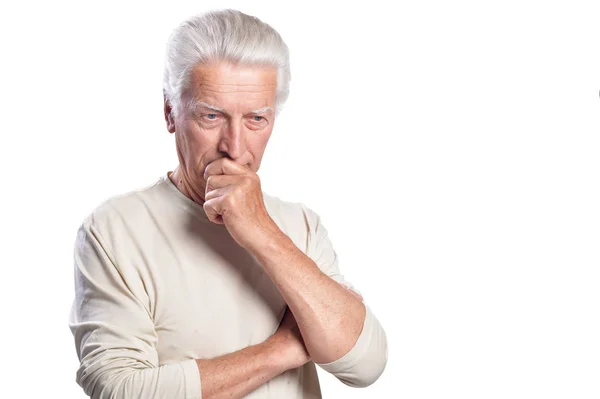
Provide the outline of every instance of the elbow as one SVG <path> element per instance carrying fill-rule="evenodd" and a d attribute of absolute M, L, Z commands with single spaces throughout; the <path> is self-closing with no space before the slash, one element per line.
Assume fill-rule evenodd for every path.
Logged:
<path fill-rule="evenodd" d="M 369 386 L 376 382 L 383 373 L 386 364 L 386 360 L 383 360 L 380 364 L 374 367 L 372 365 L 370 370 L 358 376 L 354 379 L 344 383 L 349 386 L 359 388 L 364 388 Z"/>
<path fill-rule="evenodd" d="M 86 395 L 87 395 L 92 399 L 118 399 L 125 398 L 124 394 L 127 390 L 126 387 L 132 376 L 124 372 L 112 374 L 107 373 L 96 376 L 90 376 L 77 379 L 78 384 L 82 387 Z"/>
<path fill-rule="evenodd" d="M 95 367 L 93 363 L 79 369 L 77 373 L 77 382 L 91 399 L 113 399 L 130 398 L 132 393 L 135 392 L 135 384 L 139 390 L 140 378 L 148 366 L 137 366 L 132 367 L 131 364 L 122 364 L 131 362 L 126 359 L 110 359 L 112 360 L 99 367 Z M 102 362 L 98 361 L 95 366 Z"/>
<path fill-rule="evenodd" d="M 113 359 L 102 366 L 98 360 L 87 363 L 78 371 L 77 381 L 91 399 L 127 399 L 136 397 L 143 398 L 164 398 L 201 397 L 201 388 L 198 368 L 195 359 L 188 359 L 182 362 L 157 366 L 150 363 L 130 359 L 119 358 Z"/>
<path fill-rule="evenodd" d="M 323 364 L 319 364 L 320 367 L 332 374 L 342 382 L 347 385 L 353 387 L 366 387 L 371 385 L 378 380 L 384 371 L 387 363 L 388 355 L 388 351 L 387 338 L 385 332 L 379 322 L 367 306 L 367 313 L 362 331 L 354 347 L 345 355 L 341 358 L 331 363 Z"/>
<path fill-rule="evenodd" d="M 356 365 L 354 373 L 350 373 L 346 375 L 342 375 L 338 376 L 338 379 L 348 386 L 358 388 L 364 388 L 369 386 L 376 382 L 383 373 L 387 364 L 388 355 L 387 346 L 387 342 L 384 335 L 381 342 L 379 342 L 377 347 L 371 347 L 369 352 L 365 354 L 364 358 Z"/>

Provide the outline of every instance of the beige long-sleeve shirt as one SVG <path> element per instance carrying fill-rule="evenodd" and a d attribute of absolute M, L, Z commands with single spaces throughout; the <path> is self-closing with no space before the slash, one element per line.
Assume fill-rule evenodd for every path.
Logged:
<path fill-rule="evenodd" d="M 74 251 L 75 295 L 69 321 L 80 363 L 75 380 L 91 398 L 189 398 L 201 399 L 201 376 L 194 359 L 209 359 L 263 342 L 276 331 L 287 306 L 278 290 L 253 256 L 233 240 L 224 226 L 209 221 L 202 207 L 180 192 L 165 173 L 155 184 L 108 199 L 87 216 L 78 230 Z M 265 207 L 280 229 L 331 278 L 353 290 L 340 273 L 336 254 L 318 215 L 303 204 L 287 202 L 263 192 Z M 376 380 L 383 371 L 387 360 L 387 343 L 384 331 L 367 305 L 367 312 L 362 331 L 354 347 L 340 359 L 320 366 L 350 386 L 366 386 Z M 303 366 L 280 374 L 246 396 L 250 398 L 321 398 L 315 363 L 309 362 Z"/>

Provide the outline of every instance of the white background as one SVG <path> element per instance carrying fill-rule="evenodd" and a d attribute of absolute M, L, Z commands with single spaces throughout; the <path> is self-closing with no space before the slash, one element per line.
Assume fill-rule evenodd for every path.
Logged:
<path fill-rule="evenodd" d="M 165 1 L 161 2 L 5 2 L 0 12 L 2 115 L 0 154 L 2 173 L 0 220 L 2 276 L 0 280 L 2 398 L 85 398 L 74 378 L 78 363 L 67 321 L 73 294 L 73 246 L 78 225 L 103 199 L 149 184 L 177 165 L 173 136 L 167 133 L 162 114 L 162 74 L 164 45 L 171 30 L 187 17 L 214 8 L 232 7 L 259 17 L 279 31 L 290 48 L 292 67 L 291 96 L 276 124 L 260 173 L 264 190 L 287 200 L 304 202 L 321 215 L 338 254 L 343 274 L 360 290 L 388 333 L 389 359 L 386 371 L 372 387 L 353 389 L 320 372 L 324 398 L 600 398 L 600 24 L 594 2 L 520 1 L 425 1 L 400 3 L 370 1 L 357 4 L 326 2 Z"/>

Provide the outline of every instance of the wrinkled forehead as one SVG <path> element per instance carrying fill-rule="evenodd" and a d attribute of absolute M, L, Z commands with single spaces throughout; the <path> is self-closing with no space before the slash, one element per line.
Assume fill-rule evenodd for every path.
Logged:
<path fill-rule="evenodd" d="M 196 97 L 206 94 L 222 95 L 233 94 L 246 95 L 250 97 L 257 96 L 274 95 L 277 87 L 277 70 L 273 67 L 259 66 L 237 65 L 225 62 L 206 65 L 198 65 L 191 71 L 189 86 L 190 92 Z"/>
<path fill-rule="evenodd" d="M 277 83 L 277 71 L 275 67 L 241 65 L 237 65 L 226 62 L 221 62 L 206 65 L 200 64 L 192 70 L 188 87 L 182 94 L 182 99 L 188 111 L 195 111 L 200 107 L 227 113 L 241 112 L 245 113 L 259 110 L 268 111 L 273 109 L 276 95 Z M 205 107 L 208 103 L 213 107 Z"/>

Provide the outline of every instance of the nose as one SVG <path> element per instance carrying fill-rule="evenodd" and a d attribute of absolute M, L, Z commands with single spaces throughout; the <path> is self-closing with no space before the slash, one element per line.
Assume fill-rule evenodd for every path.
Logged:
<path fill-rule="evenodd" d="M 240 121 L 229 121 L 229 123 L 225 124 L 221 131 L 221 135 L 218 148 L 220 152 L 225 154 L 233 160 L 238 160 L 246 153 L 246 135 L 243 127 Z"/>

